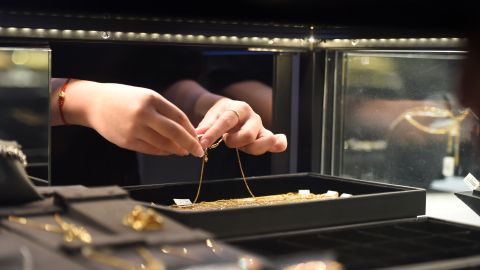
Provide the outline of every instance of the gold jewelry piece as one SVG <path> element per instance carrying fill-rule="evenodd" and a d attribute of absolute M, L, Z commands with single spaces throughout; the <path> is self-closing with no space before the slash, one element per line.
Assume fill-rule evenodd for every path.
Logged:
<path fill-rule="evenodd" d="M 417 107 L 409 109 L 403 113 L 393 121 L 389 128 L 389 132 L 392 132 L 395 127 L 402 121 L 404 120 L 419 130 L 429 134 L 440 135 L 448 135 L 447 150 L 449 153 L 453 153 L 456 167 L 460 161 L 460 146 L 461 124 L 470 113 L 472 112 L 467 108 L 455 116 L 451 110 L 430 106 L 424 106 L 422 107 Z M 443 118 L 452 120 L 452 123 L 445 127 L 434 127 L 428 126 L 415 119 L 415 117 L 430 118 Z"/>
<path fill-rule="evenodd" d="M 89 259 L 118 269 L 125 270 L 165 270 L 166 268 L 163 262 L 155 258 L 149 250 L 145 248 L 137 248 L 137 251 L 142 258 L 145 262 L 145 264 L 141 263 L 141 264 L 130 261 L 117 256 L 112 255 L 106 252 L 95 250 L 90 247 L 86 247 L 82 249 L 82 254 Z"/>
<path fill-rule="evenodd" d="M 130 227 L 136 231 L 155 230 L 161 229 L 164 225 L 165 219 L 155 211 L 149 208 L 145 208 L 139 205 L 136 205 L 131 212 L 126 215 L 123 219 L 123 224 Z"/>
<path fill-rule="evenodd" d="M 180 247 L 174 246 L 165 245 L 160 248 L 160 251 L 165 254 L 176 256 L 192 260 L 198 261 L 201 259 L 197 257 L 190 253 L 188 249 L 184 247 Z"/>
<path fill-rule="evenodd" d="M 34 228 L 40 229 L 45 231 L 48 232 L 59 233 L 63 233 L 63 230 L 57 225 L 48 224 L 46 223 L 34 222 L 24 217 L 10 216 L 8 216 L 8 221 L 28 226 Z"/>
<path fill-rule="evenodd" d="M 292 192 L 283 194 L 263 196 L 259 196 L 252 198 L 246 198 L 230 199 L 196 203 L 196 204 L 178 206 L 180 205 L 173 205 L 172 207 L 184 210 L 206 211 L 211 210 L 221 210 L 231 208 L 241 207 L 262 206 L 268 206 L 278 204 L 291 203 L 295 203 L 308 201 L 323 200 L 334 199 L 339 197 L 338 192 L 331 191 L 326 193 L 320 194 L 309 193 L 309 194 L 294 193 Z"/>
<path fill-rule="evenodd" d="M 53 225 L 51 224 L 38 222 L 30 220 L 24 217 L 8 216 L 8 221 L 16 223 L 43 230 L 49 232 L 63 234 L 65 242 L 72 242 L 76 240 L 89 244 L 92 243 L 92 237 L 88 231 L 84 228 L 80 226 L 76 225 L 72 223 L 68 223 L 63 220 L 57 212 L 54 216 L 54 218 L 57 224 Z"/>
<path fill-rule="evenodd" d="M 212 144 L 209 148 L 205 149 L 204 155 L 202 158 L 201 168 L 200 175 L 199 183 L 197 191 L 193 204 L 196 204 L 200 195 L 201 187 L 202 184 L 204 171 L 205 163 L 208 162 L 208 149 L 213 149 L 219 146 L 219 144 L 223 141 L 221 137 L 216 143 Z M 245 186 L 252 197 L 255 198 L 255 197 L 250 188 L 247 182 L 243 169 L 242 165 L 238 148 L 236 148 L 237 159 L 240 170 Z M 202 135 L 199 135 L 196 137 L 201 138 Z"/>
<path fill-rule="evenodd" d="M 221 254 L 223 252 L 223 248 L 222 246 L 217 244 L 213 239 L 207 238 L 205 241 L 206 246 L 209 247 L 212 252 L 217 255 Z"/>
<path fill-rule="evenodd" d="M 68 242 L 71 242 L 77 239 L 85 243 L 89 244 L 92 242 L 92 238 L 89 232 L 84 228 L 82 226 L 78 226 L 72 223 L 68 223 L 63 220 L 58 213 L 54 215 L 55 220 L 57 223 L 61 228 L 64 234 L 64 240 Z"/>

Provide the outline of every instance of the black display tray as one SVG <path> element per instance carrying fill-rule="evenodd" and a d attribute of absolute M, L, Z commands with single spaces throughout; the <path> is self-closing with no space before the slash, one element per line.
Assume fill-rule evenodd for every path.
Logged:
<path fill-rule="evenodd" d="M 280 233 L 231 239 L 223 239 L 226 243 L 260 255 L 272 261 L 280 263 L 286 259 L 293 262 L 297 258 L 301 261 L 309 261 L 326 254 L 343 265 L 345 269 L 433 269 L 480 269 L 480 228 L 431 218 L 423 217 L 353 225 L 338 227 L 298 231 L 286 233 Z"/>
<path fill-rule="evenodd" d="M 212 233 L 218 238 L 311 228 L 325 227 L 346 224 L 411 217 L 425 214 L 426 194 L 423 189 L 327 176 L 311 173 L 298 173 L 300 174 L 278 175 L 246 178 L 255 196 L 279 194 L 290 192 L 296 192 L 300 189 L 309 189 L 314 193 L 324 193 L 330 190 L 353 194 L 353 197 L 330 200 L 305 202 L 207 211 L 197 211 L 179 210 L 169 207 L 173 202 L 173 198 L 194 198 L 199 183 L 181 183 L 126 187 L 132 198 L 148 203 L 154 202 L 158 210 L 171 217 L 191 227 L 201 228 Z M 208 181 L 203 184 L 200 201 L 209 201 L 233 198 L 241 198 L 249 196 L 242 179 Z"/>
<path fill-rule="evenodd" d="M 469 191 L 465 192 L 459 192 L 454 194 L 460 199 L 467 205 L 475 212 L 479 215 L 480 215 L 480 192 L 478 191 Z"/>

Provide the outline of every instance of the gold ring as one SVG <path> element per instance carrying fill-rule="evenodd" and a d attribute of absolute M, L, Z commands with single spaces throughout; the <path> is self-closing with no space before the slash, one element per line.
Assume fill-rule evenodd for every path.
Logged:
<path fill-rule="evenodd" d="M 238 121 L 240 121 L 240 116 L 239 112 L 233 109 L 229 109 L 225 111 L 231 111 L 235 113 L 238 118 Z"/>

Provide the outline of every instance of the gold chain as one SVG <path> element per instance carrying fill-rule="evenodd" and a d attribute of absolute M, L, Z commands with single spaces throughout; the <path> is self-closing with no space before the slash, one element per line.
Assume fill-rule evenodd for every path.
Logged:
<path fill-rule="evenodd" d="M 137 251 L 146 263 L 145 264 L 135 263 L 117 256 L 112 255 L 106 252 L 95 250 L 89 247 L 82 248 L 82 254 L 89 259 L 118 269 L 125 270 L 165 270 L 166 268 L 163 262 L 155 258 L 149 250 L 145 248 L 137 248 Z"/>
<path fill-rule="evenodd" d="M 208 149 L 213 149 L 219 146 L 219 144 L 223 141 L 221 137 L 217 142 L 213 144 L 204 151 L 204 155 L 202 158 L 201 168 L 200 175 L 199 183 L 196 195 L 194 200 L 193 203 L 194 204 L 197 202 L 200 195 L 201 188 L 203 180 L 203 178 L 205 163 L 208 162 Z M 237 157 L 237 159 L 241 174 L 246 188 L 251 196 L 251 197 L 255 198 L 255 197 L 250 188 L 248 184 L 246 179 L 241 161 L 239 152 L 238 148 L 235 148 Z"/>
<path fill-rule="evenodd" d="M 54 218 L 57 224 L 51 224 L 45 223 L 29 220 L 26 217 L 8 216 L 8 221 L 28 226 L 34 228 L 40 229 L 44 231 L 54 233 L 63 234 L 65 242 L 72 242 L 76 240 L 80 240 L 81 242 L 89 244 L 92 243 L 92 237 L 90 233 L 86 229 L 81 226 L 76 225 L 72 223 L 65 222 L 57 212 L 54 216 Z"/>
<path fill-rule="evenodd" d="M 135 263 L 125 259 L 111 255 L 105 252 L 95 250 L 89 246 L 87 246 L 82 249 L 82 254 L 86 257 L 97 262 L 119 269 L 126 270 L 166 270 L 165 265 L 154 257 L 148 249 L 144 248 L 137 248 L 137 251 L 146 263 L 142 264 Z M 92 244 L 92 237 L 88 231 L 84 228 L 75 224 L 64 221 L 57 212 L 54 217 L 56 224 L 49 224 L 30 220 L 24 217 L 12 216 L 14 215 L 8 216 L 8 221 L 16 223 L 49 232 L 63 234 L 65 242 L 71 242 L 78 240 L 87 244 Z"/>
<path fill-rule="evenodd" d="M 239 167 L 245 186 L 247 189 L 252 198 L 256 198 L 255 197 L 250 188 L 247 182 L 243 169 L 238 148 L 235 148 L 237 157 L 237 159 Z"/>

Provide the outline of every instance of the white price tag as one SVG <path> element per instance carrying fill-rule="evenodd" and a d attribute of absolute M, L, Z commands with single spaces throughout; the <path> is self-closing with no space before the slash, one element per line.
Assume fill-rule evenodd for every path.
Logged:
<path fill-rule="evenodd" d="M 183 206 L 192 205 L 192 203 L 190 199 L 175 199 L 174 197 L 173 201 L 174 199 L 175 204 L 179 206 Z"/>
<path fill-rule="evenodd" d="M 310 195 L 310 190 L 308 189 L 302 189 L 298 190 L 299 195 Z"/>
<path fill-rule="evenodd" d="M 470 172 L 463 180 L 471 189 L 475 190 L 479 190 L 480 184 L 480 183 Z"/>
<path fill-rule="evenodd" d="M 340 194 L 336 191 L 328 190 L 325 194 L 326 196 L 333 197 L 338 197 L 339 195 Z"/>

